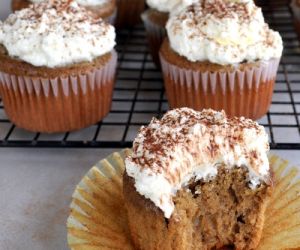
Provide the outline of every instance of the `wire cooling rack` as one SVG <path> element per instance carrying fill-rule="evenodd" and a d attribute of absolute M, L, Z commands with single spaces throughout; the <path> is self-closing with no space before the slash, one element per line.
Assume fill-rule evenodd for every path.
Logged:
<path fill-rule="evenodd" d="M 110 147 L 117 148 L 130 147 L 135 136 L 140 126 L 148 123 L 153 116 L 160 116 L 169 108 L 164 91 L 161 73 L 155 67 L 148 52 L 144 28 L 140 25 L 131 30 L 123 30 L 118 33 L 118 45 L 119 61 L 117 79 L 113 99 L 112 110 L 104 120 L 90 127 L 76 132 L 57 134 L 51 134 L 31 133 L 23 130 L 11 124 L 6 115 L 2 103 L 0 103 L 0 147 Z M 266 129 L 270 136 L 271 149 L 300 149 L 300 46 L 293 25 L 292 17 L 287 0 L 264 0 L 259 3 L 263 8 L 266 19 L 274 29 L 280 31 L 284 40 L 285 48 L 284 55 L 278 72 L 277 81 L 271 107 L 269 113 L 258 121 L 267 128 Z"/>

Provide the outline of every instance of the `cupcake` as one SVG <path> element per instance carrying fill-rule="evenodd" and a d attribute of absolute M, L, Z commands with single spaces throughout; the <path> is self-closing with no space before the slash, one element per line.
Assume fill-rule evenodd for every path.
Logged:
<path fill-rule="evenodd" d="M 292 0 L 291 3 L 291 9 L 293 13 L 294 21 L 294 23 L 295 29 L 299 38 L 300 38 L 300 1 L 298 0 Z"/>
<path fill-rule="evenodd" d="M 282 40 L 278 32 L 271 30 L 265 22 L 260 8 L 254 5 L 252 0 L 237 1 L 225 0 L 204 0 L 199 3 L 191 5 L 177 14 L 170 17 L 166 26 L 168 39 L 166 38 L 160 50 L 160 56 L 166 92 L 169 103 L 172 108 L 183 107 L 187 106 L 199 110 L 206 108 L 212 108 L 216 110 L 224 109 L 229 116 L 243 116 L 254 119 L 260 118 L 267 112 L 270 105 L 279 62 L 283 49 Z"/>
<path fill-rule="evenodd" d="M 217 249 L 227 246 L 232 246 L 236 249 L 256 249 L 261 237 L 266 207 L 273 189 L 272 184 L 273 180 L 270 170 L 267 154 L 269 148 L 267 135 L 263 127 L 249 119 L 243 118 L 228 118 L 223 111 L 217 112 L 210 109 L 198 112 L 188 108 L 173 109 L 166 113 L 161 120 L 153 119 L 148 126 L 141 128 L 133 144 L 133 153 L 125 161 L 126 168 L 123 185 L 124 198 L 128 216 L 131 235 L 136 249 L 174 249 L 178 250 Z"/>
<path fill-rule="evenodd" d="M 144 11 L 145 7 L 145 0 L 117 0 L 117 5 L 118 11 L 117 16 L 116 27 L 119 28 L 126 28 L 124 27 L 131 28 L 135 25 L 139 23 L 141 21 L 140 16 L 143 11 Z"/>
<path fill-rule="evenodd" d="M 142 15 L 142 20 L 143 20 L 146 31 L 149 48 L 152 58 L 157 67 L 160 67 L 159 54 L 159 50 L 165 36 L 166 35 L 165 26 L 169 17 L 169 13 L 172 11 L 177 11 L 181 8 L 183 8 L 195 2 L 200 0 L 161 0 L 163 1 L 155 0 L 146 0 L 146 2 L 149 7 Z"/>
<path fill-rule="evenodd" d="M 115 44 L 115 31 L 113 27 L 102 20 L 92 18 L 84 8 L 72 1 L 48 1 L 32 5 L 12 14 L 0 26 L 0 92 L 4 105 L 5 110 L 10 120 L 19 127 L 36 132 L 62 132 L 76 130 L 94 124 L 103 118 L 110 110 L 116 70 L 117 56 L 113 48 Z"/>
<path fill-rule="evenodd" d="M 76 2 L 80 5 L 84 7 L 91 12 L 91 13 L 95 18 L 99 18 L 100 17 L 104 19 L 108 22 L 112 24 L 114 24 L 116 17 L 117 11 L 116 0 L 76 0 Z M 12 9 L 13 11 L 20 10 L 24 8 L 27 8 L 30 4 L 43 2 L 45 0 L 12 0 Z"/>

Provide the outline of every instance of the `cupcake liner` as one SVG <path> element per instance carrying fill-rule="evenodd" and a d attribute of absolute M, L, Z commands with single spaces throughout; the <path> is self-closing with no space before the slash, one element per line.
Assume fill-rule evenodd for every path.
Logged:
<path fill-rule="evenodd" d="M 143 11 L 144 11 L 145 7 L 145 0 L 117 0 L 117 6 L 118 10 L 116 23 L 116 27 L 120 29 L 125 27 L 132 28 L 132 26 L 136 25 L 137 24 L 141 21 L 140 16 Z"/>
<path fill-rule="evenodd" d="M 6 113 L 11 121 L 18 126 L 25 129 L 36 132 L 64 132 L 79 129 L 95 123 L 100 120 L 110 111 L 117 59 L 117 55 L 114 50 L 110 59 L 102 68 L 92 70 L 86 74 L 80 75 L 73 75 L 48 79 L 44 78 L 21 76 L 0 72 L 0 91 Z"/>
<path fill-rule="evenodd" d="M 68 244 L 71 250 L 107 249 L 134 249 L 131 241 L 126 213 L 124 203 L 122 186 L 123 174 L 125 167 L 124 159 L 131 154 L 131 150 L 126 149 L 118 153 L 114 153 L 101 161 L 94 166 L 80 182 L 73 194 L 70 213 L 67 223 L 68 237 Z M 300 177 L 298 168 L 289 166 L 288 161 L 283 160 L 277 156 L 273 155 L 269 157 L 271 167 L 274 171 L 274 176 L 276 185 L 266 213 L 265 224 L 261 240 L 257 249 L 262 250 L 270 249 L 274 250 L 293 249 L 300 249 Z"/>
<path fill-rule="evenodd" d="M 153 22 L 149 17 L 149 11 L 145 11 L 141 16 L 142 19 L 146 30 L 147 40 L 148 40 L 149 48 L 152 58 L 155 64 L 159 69 L 160 67 L 159 50 L 166 35 L 166 31 L 164 26 L 159 25 Z"/>
<path fill-rule="evenodd" d="M 217 110 L 224 110 L 230 116 L 244 116 L 253 119 L 257 119 L 263 116 L 270 107 L 276 75 L 280 59 L 274 59 L 267 61 L 262 61 L 259 66 L 248 67 L 242 71 L 238 69 L 234 71 L 230 72 L 207 71 L 203 72 L 179 67 L 170 63 L 160 53 L 160 57 L 167 97 L 171 108 L 186 107 L 190 107 L 196 110 L 201 110 L 205 108 L 211 108 Z"/>

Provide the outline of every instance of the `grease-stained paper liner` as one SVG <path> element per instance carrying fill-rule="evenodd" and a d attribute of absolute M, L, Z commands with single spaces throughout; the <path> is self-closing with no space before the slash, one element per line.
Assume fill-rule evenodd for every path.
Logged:
<path fill-rule="evenodd" d="M 118 10 L 116 23 L 116 27 L 118 28 L 122 28 L 126 27 L 131 28 L 135 25 L 139 23 L 140 23 L 141 19 L 140 18 L 141 13 L 144 11 L 145 7 L 145 0 L 117 0 L 117 6 Z"/>
<path fill-rule="evenodd" d="M 279 59 L 273 59 L 269 61 L 261 62 L 259 66 L 248 67 L 244 71 L 238 70 L 231 72 L 207 71 L 203 72 L 179 67 L 170 63 L 160 53 L 160 57 L 167 97 L 171 108 L 186 107 L 190 107 L 196 110 L 201 110 L 205 108 L 211 108 L 217 110 L 225 110 L 226 114 L 230 116 L 244 116 L 253 119 L 257 119 L 263 116 L 268 110 L 271 103 L 276 75 L 279 63 Z"/>
<path fill-rule="evenodd" d="M 149 48 L 152 58 L 155 64 L 159 69 L 160 67 L 159 51 L 166 34 L 166 32 L 165 27 L 153 22 L 149 17 L 149 10 L 146 10 L 141 16 L 142 20 L 143 20 L 146 31 Z"/>
<path fill-rule="evenodd" d="M 57 132 L 63 132 L 75 130 L 91 125 L 102 119 L 110 110 L 112 99 L 112 95 L 115 79 L 115 74 L 117 59 L 117 55 L 114 50 L 111 57 L 107 63 L 100 68 L 92 70 L 86 74 L 80 75 L 73 75 L 49 79 L 43 78 L 12 75 L 0 71 L 0 91 L 6 113 L 11 121 L 18 126 L 25 129 L 36 132 L 46 132 L 50 133 Z"/>
<path fill-rule="evenodd" d="M 131 150 L 126 149 L 118 153 L 115 153 L 102 160 L 93 167 L 81 181 L 76 188 L 72 199 L 70 215 L 67 222 L 68 236 L 68 243 L 71 250 L 78 250 L 115 249 L 133 250 L 134 248 L 131 242 L 123 197 L 122 186 L 122 176 L 125 168 L 124 161 L 125 157 L 131 153 Z M 269 157 L 271 166 L 274 171 L 276 183 L 275 189 L 269 205 L 266 212 L 266 218 L 261 241 L 257 250 L 269 250 L 300 249 L 300 182 L 299 169 L 289 166 L 288 162 L 274 155 Z"/>

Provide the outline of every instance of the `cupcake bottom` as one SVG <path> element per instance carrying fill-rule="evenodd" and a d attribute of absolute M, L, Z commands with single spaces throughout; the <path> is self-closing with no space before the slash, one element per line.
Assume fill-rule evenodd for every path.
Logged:
<path fill-rule="evenodd" d="M 134 179 L 129 177 L 125 172 L 123 182 L 123 188 L 125 204 L 128 213 L 129 225 L 133 242 L 137 249 L 146 250 L 146 249 L 183 250 L 210 249 L 218 249 L 229 246 L 234 246 L 234 249 L 246 250 L 247 249 L 255 249 L 258 245 L 261 238 L 265 217 L 265 213 L 270 196 L 272 192 L 272 186 L 262 184 L 259 188 L 252 190 L 248 185 L 248 170 L 245 168 L 232 168 L 220 167 L 216 178 L 208 182 L 191 182 L 188 186 L 181 189 L 173 198 L 175 209 L 169 220 L 165 218 L 162 211 L 157 207 L 148 199 L 138 193 L 134 185 Z"/>
<path fill-rule="evenodd" d="M 206 62 L 200 63 L 194 63 L 189 61 L 175 52 L 171 49 L 168 40 L 165 40 L 160 51 L 160 56 L 167 97 L 171 108 L 188 107 L 198 110 L 206 108 L 211 108 L 217 110 L 225 110 L 226 114 L 230 116 L 244 116 L 253 119 L 261 118 L 268 110 L 271 103 L 278 65 L 280 59 L 273 59 L 269 61 L 250 63 L 243 63 L 236 67 L 230 66 L 222 66 Z"/>
<path fill-rule="evenodd" d="M 44 132 L 48 133 L 72 131 L 80 129 L 96 123 L 108 114 L 111 106 L 114 83 L 117 58 L 116 51 L 100 57 L 91 64 L 77 65 L 68 70 L 55 72 L 50 69 L 39 72 L 39 69 L 27 64 L 22 73 L 27 72 L 32 72 L 36 75 L 27 75 L 17 74 L 19 65 L 17 64 L 15 73 L 11 70 L 12 64 L 10 68 L 5 68 L 1 63 L 0 68 L 0 91 L 6 113 L 10 120 L 19 127 L 35 132 Z M 33 67 L 31 71 L 28 67 Z M 11 63 L 8 59 L 8 64 Z"/>
<path fill-rule="evenodd" d="M 146 31 L 147 38 L 151 55 L 154 62 L 157 67 L 160 68 L 159 50 L 164 39 L 166 35 L 166 33 L 165 26 L 168 19 L 168 13 L 160 12 L 153 9 L 149 9 L 143 13 L 142 16 L 142 20 L 143 20 Z"/>
<path fill-rule="evenodd" d="M 141 13 L 144 11 L 145 7 L 145 0 L 117 0 L 117 5 L 118 11 L 116 23 L 116 27 L 119 28 L 126 28 L 124 27 L 131 28 L 135 25 L 139 23 L 140 23 L 141 19 L 140 18 Z"/>

